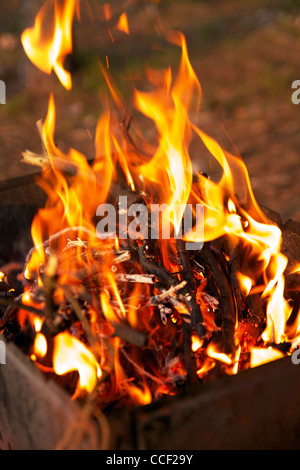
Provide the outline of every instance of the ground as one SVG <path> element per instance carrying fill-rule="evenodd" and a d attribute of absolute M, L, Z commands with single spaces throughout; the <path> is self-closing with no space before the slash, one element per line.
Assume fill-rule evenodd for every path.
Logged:
<path fill-rule="evenodd" d="M 178 50 L 156 35 L 156 27 L 160 21 L 166 28 L 180 29 L 186 36 L 190 59 L 202 86 L 202 103 L 198 119 L 199 126 L 218 141 L 227 150 L 241 155 L 248 169 L 253 190 L 258 202 L 280 213 L 284 221 L 290 218 L 300 221 L 300 106 L 292 103 L 292 83 L 300 78 L 300 3 L 295 0 L 253 0 L 247 3 L 236 0 L 200 1 L 193 0 L 130 1 L 126 3 L 130 32 L 129 36 L 110 27 L 110 32 L 103 20 L 101 0 L 81 0 L 81 20 L 74 23 L 74 52 L 70 61 L 73 77 L 73 89 L 67 92 L 60 84 L 55 75 L 48 76 L 36 69 L 26 57 L 20 42 L 21 31 L 32 24 L 40 0 L 11 0 L 0 7 L 0 79 L 5 81 L 7 89 L 6 105 L 0 105 L 0 180 L 31 172 L 33 168 L 21 162 L 21 154 L 26 148 L 39 153 L 41 145 L 35 121 L 46 116 L 49 93 L 54 93 L 57 110 L 56 141 L 63 148 L 73 147 L 92 157 L 94 153 L 93 137 L 97 120 L 103 109 L 104 81 L 99 68 L 99 60 L 104 64 L 109 60 L 109 70 L 129 103 L 131 98 L 132 78 L 141 77 L 147 65 L 164 68 L 178 64 Z M 210 172 L 212 161 L 194 148 L 193 160 L 199 169 Z M 110 1 L 112 9 L 120 6 L 121 1 Z"/>

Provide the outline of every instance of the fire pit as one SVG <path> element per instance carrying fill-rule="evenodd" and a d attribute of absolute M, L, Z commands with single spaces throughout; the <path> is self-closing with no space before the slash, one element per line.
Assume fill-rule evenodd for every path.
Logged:
<path fill-rule="evenodd" d="M 222 149 L 218 143 L 199 128 L 192 118 L 199 112 L 201 88 L 189 59 L 185 38 L 180 32 L 166 32 L 167 39 L 181 49 L 181 60 L 175 80 L 170 70 L 148 73 L 150 91 L 134 91 L 134 107 L 154 124 L 155 138 L 147 140 L 131 116 L 106 71 L 102 70 L 114 102 L 98 120 L 95 141 L 96 157 L 91 161 L 73 148 L 66 155 L 55 143 L 55 100 L 51 93 L 46 120 L 38 122 L 43 148 L 42 156 L 24 151 L 24 161 L 43 167 L 39 174 L 3 183 L 1 197 L 1 219 L 0 328 L 7 352 L 1 373 L 0 438 L 6 448 L 200 449 L 297 448 L 300 410 L 297 400 L 299 376 L 295 365 L 300 337 L 299 275 L 300 271 L 300 225 L 294 221 L 282 222 L 279 215 L 259 206 L 254 197 L 244 161 Z M 67 91 L 72 87 L 71 75 L 64 69 L 63 58 L 71 52 L 70 32 L 78 1 L 55 2 L 53 34 L 45 39 L 42 35 L 49 9 L 43 7 L 37 16 L 34 27 L 23 32 L 22 43 L 30 59 L 46 73 L 54 71 Z M 221 172 L 219 180 L 193 169 L 189 148 L 193 138 L 216 160 Z"/>

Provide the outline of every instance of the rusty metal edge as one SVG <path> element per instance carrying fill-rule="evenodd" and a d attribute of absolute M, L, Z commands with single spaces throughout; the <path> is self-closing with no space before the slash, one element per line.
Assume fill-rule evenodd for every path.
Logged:
<path fill-rule="evenodd" d="M 5 338 L 0 335 L 0 339 L 6 346 L 5 362 L 0 365 L 0 448 L 6 450 L 55 450 L 71 428 L 78 427 L 82 416 L 80 406 L 71 400 L 68 394 L 52 380 L 46 380 L 44 376 L 24 354 L 18 347 L 11 343 L 6 343 Z M 92 441 L 87 438 L 80 441 L 78 448 L 85 450 L 90 449 L 90 442 L 98 441 L 98 432 L 96 424 L 91 420 L 87 425 L 86 437 L 92 437 Z"/>
<path fill-rule="evenodd" d="M 281 359 L 240 372 L 233 376 L 225 376 L 206 384 L 200 384 L 187 392 L 175 397 L 168 397 L 150 405 L 132 410 L 130 424 L 135 440 L 129 442 L 128 437 L 117 435 L 115 441 L 137 449 L 158 450 L 287 450 L 300 449 L 300 367 L 293 364 L 289 355 Z M 116 422 L 120 421 L 121 416 L 115 416 Z"/>

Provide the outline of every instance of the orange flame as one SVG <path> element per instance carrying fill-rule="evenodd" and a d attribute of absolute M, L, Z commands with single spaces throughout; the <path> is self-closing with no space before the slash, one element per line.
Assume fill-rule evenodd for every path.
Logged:
<path fill-rule="evenodd" d="M 47 343 L 47 341 L 45 337 L 42 333 L 37 333 L 37 335 L 36 335 L 33 348 L 34 354 L 40 357 L 44 357 L 47 353 L 48 348 Z"/>
<path fill-rule="evenodd" d="M 152 159 L 147 163 L 140 166 L 139 171 L 144 180 L 158 185 L 160 201 L 166 204 L 163 213 L 163 225 L 168 229 L 171 220 L 176 234 L 179 232 L 182 218 L 190 193 L 192 184 L 192 166 L 188 151 L 191 135 L 191 125 L 188 114 L 192 99 L 196 89 L 196 95 L 200 100 L 201 90 L 200 85 L 191 66 L 189 60 L 184 35 L 178 34 L 173 39 L 180 43 L 182 50 L 181 62 L 177 80 L 172 84 L 172 78 L 170 69 L 166 72 L 163 87 L 151 92 L 135 91 L 135 104 L 140 111 L 154 122 L 158 132 L 158 146 Z M 151 72 L 148 73 L 151 79 Z"/>
<path fill-rule="evenodd" d="M 283 357 L 285 355 L 281 352 L 271 347 L 267 347 L 269 348 L 252 348 L 251 351 L 251 356 L 250 365 L 251 367 L 255 367 Z"/>
<path fill-rule="evenodd" d="M 125 12 L 123 12 L 120 16 L 117 25 L 116 24 L 115 28 L 129 35 L 130 33 L 129 29 L 128 20 L 127 16 Z"/>
<path fill-rule="evenodd" d="M 62 5 L 58 0 L 54 0 L 54 12 L 53 9 L 53 0 L 48 0 L 41 9 L 36 17 L 34 26 L 25 30 L 21 37 L 22 44 L 27 55 L 32 62 L 36 66 L 49 75 L 53 69 L 63 86 L 69 91 L 72 87 L 72 82 L 70 73 L 64 67 L 64 60 L 66 56 L 72 52 L 72 24 L 75 13 L 79 14 L 79 0 L 65 0 Z M 47 38 L 45 32 L 49 23 L 49 15 L 52 23 L 52 30 Z"/>
<path fill-rule="evenodd" d="M 65 374 L 71 371 L 78 371 L 79 377 L 78 388 L 76 394 L 83 390 L 90 392 L 93 390 L 97 382 L 97 379 L 101 377 L 102 371 L 95 357 L 87 347 L 80 341 L 68 333 L 66 331 L 55 336 L 54 341 L 53 366 L 56 374 L 61 375 Z"/>

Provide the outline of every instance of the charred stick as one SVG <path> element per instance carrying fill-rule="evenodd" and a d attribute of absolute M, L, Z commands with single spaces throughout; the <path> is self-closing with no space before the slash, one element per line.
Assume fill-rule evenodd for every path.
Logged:
<path fill-rule="evenodd" d="M 83 312 L 79 303 L 76 298 L 75 298 L 67 287 L 63 286 L 61 286 L 64 292 L 65 297 L 74 311 L 78 319 L 82 324 L 91 346 L 94 350 L 95 354 L 96 352 L 96 339 L 93 333 L 85 314 Z"/>
<path fill-rule="evenodd" d="M 191 285 L 191 275 L 190 271 L 187 275 L 188 279 L 186 283 L 182 289 L 178 290 L 177 295 L 178 300 L 182 302 L 187 308 L 192 317 L 192 325 L 196 333 L 200 338 L 204 338 L 206 334 L 206 330 L 200 308 L 196 301 L 195 293 Z M 138 249 L 139 260 L 142 268 L 156 276 L 162 284 L 166 285 L 170 288 L 177 286 L 179 282 L 166 268 L 147 258 L 144 251 L 144 247 L 142 244 Z M 184 261 L 186 269 L 187 267 L 187 258 Z"/>
<path fill-rule="evenodd" d="M 48 260 L 45 270 L 43 278 L 43 282 L 44 286 L 43 292 L 45 300 L 45 313 L 47 318 L 49 322 L 50 329 L 54 335 L 57 333 L 55 325 L 56 307 L 53 299 L 54 293 L 57 287 L 57 260 L 56 256 L 52 255 Z"/>
<path fill-rule="evenodd" d="M 230 267 L 230 278 L 234 293 L 236 298 L 238 314 L 241 315 L 244 308 L 244 299 L 240 287 L 238 279 L 237 274 L 240 270 L 241 266 L 240 265 L 240 258 L 242 245 L 240 240 L 234 248 L 231 256 Z"/>
<path fill-rule="evenodd" d="M 182 326 L 182 340 L 184 360 L 186 368 L 187 376 L 187 383 L 190 384 L 195 383 L 197 378 L 196 371 L 196 364 L 194 355 L 192 353 L 192 328 L 190 322 L 183 321 Z"/>
<path fill-rule="evenodd" d="M 212 273 L 215 280 L 220 297 L 220 302 L 222 310 L 222 331 L 224 339 L 225 349 L 225 353 L 233 356 L 236 350 L 235 333 L 235 329 L 237 318 L 237 311 L 235 302 L 228 279 L 219 262 L 207 243 L 205 243 L 199 255 L 201 260 L 208 268 Z"/>
<path fill-rule="evenodd" d="M 196 284 L 195 280 L 187 253 L 185 249 L 183 240 L 177 240 L 177 248 L 183 271 L 182 275 L 184 280 L 186 281 L 186 285 L 183 291 L 183 295 L 180 295 L 181 300 L 185 303 L 189 310 L 191 314 L 191 322 L 194 329 L 199 338 L 204 338 L 206 334 L 206 328 L 204 324 L 202 314 L 199 306 L 196 299 Z"/>
<path fill-rule="evenodd" d="M 144 347 L 146 344 L 148 339 L 147 335 L 132 328 L 126 323 L 124 322 L 110 322 L 113 327 L 115 331 L 113 336 L 116 336 L 125 341 L 138 347 Z"/>
<path fill-rule="evenodd" d="M 183 277 L 185 281 L 186 281 L 188 285 L 193 291 L 196 289 L 195 278 L 194 278 L 191 265 L 185 249 L 185 244 L 182 239 L 178 239 L 177 242 L 177 249 L 181 264 L 183 271 Z"/>
<path fill-rule="evenodd" d="M 140 264 L 142 268 L 149 273 L 155 276 L 160 282 L 168 287 L 174 286 L 178 283 L 176 279 L 165 267 L 158 264 L 154 261 L 150 260 L 145 254 L 143 244 L 138 249 L 138 255 Z"/>

